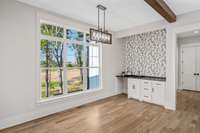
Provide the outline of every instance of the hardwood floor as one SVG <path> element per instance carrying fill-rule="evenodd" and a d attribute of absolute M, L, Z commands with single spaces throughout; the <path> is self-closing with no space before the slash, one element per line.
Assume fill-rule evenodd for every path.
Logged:
<path fill-rule="evenodd" d="M 126 95 L 120 95 L 112 97 L 102 100 L 80 107 L 69 110 L 52 115 L 17 126 L 0 131 L 0 133 L 200 133 L 200 92 L 182 91 L 178 91 L 177 96 L 177 111 L 172 111 L 166 110 L 162 107 L 150 104 L 127 99 Z"/>

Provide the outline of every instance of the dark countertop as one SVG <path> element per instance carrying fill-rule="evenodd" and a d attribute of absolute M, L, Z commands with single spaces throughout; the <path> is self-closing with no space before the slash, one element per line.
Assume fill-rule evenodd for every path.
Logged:
<path fill-rule="evenodd" d="M 156 77 L 148 76 L 144 76 L 140 75 L 142 76 L 138 75 L 118 75 L 115 77 L 122 78 L 132 78 L 141 79 L 148 80 L 161 81 L 166 81 L 166 77 Z"/>

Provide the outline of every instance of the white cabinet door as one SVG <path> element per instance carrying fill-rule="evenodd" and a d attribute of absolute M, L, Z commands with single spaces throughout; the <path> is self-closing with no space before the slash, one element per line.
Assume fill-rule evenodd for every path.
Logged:
<path fill-rule="evenodd" d="M 195 58 L 195 47 L 185 47 L 183 48 L 182 49 L 182 73 L 181 71 L 182 77 L 182 87 L 183 89 L 194 90 L 196 89 L 195 80 L 196 80 L 196 76 L 194 76 L 194 73 L 196 73 L 195 66 L 196 61 Z"/>
<path fill-rule="evenodd" d="M 156 104 L 163 105 L 163 88 L 156 87 L 152 87 L 152 92 L 153 90 L 152 95 L 152 103 Z"/>
<path fill-rule="evenodd" d="M 164 105 L 164 94 L 165 82 L 158 81 L 144 80 L 138 79 L 128 78 L 128 98 L 130 98 L 139 99 L 139 100 L 148 102 L 160 105 Z"/>
<path fill-rule="evenodd" d="M 164 82 L 154 81 L 152 83 L 152 103 L 160 105 L 163 105 L 164 103 L 164 91 L 165 83 Z"/>
<path fill-rule="evenodd" d="M 132 98 L 139 99 L 139 95 L 140 91 L 139 93 L 140 89 L 140 80 L 138 79 L 130 79 L 132 78 L 128 79 L 128 98 Z"/>

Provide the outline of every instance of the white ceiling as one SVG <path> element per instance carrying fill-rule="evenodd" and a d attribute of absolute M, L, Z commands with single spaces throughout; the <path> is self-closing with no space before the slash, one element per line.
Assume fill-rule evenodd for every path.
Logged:
<path fill-rule="evenodd" d="M 144 2 L 144 0 L 17 0 L 24 3 L 25 3 L 44 9 L 63 15 L 69 17 L 73 18 L 86 23 L 96 25 L 97 23 L 97 12 L 96 5 L 101 4 L 102 4 L 108 8 L 107 12 L 106 13 L 106 25 L 109 30 L 116 31 L 124 30 L 133 27 L 149 23 L 163 19 L 160 15 L 155 12 L 151 7 Z M 200 9 L 200 0 L 165 0 L 167 3 L 173 10 L 177 15 L 193 11 L 198 10 Z"/>

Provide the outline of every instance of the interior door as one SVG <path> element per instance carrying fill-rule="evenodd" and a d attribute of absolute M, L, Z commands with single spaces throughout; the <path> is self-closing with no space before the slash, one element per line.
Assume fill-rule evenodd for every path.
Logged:
<path fill-rule="evenodd" d="M 196 61 L 194 60 L 196 60 L 195 55 L 196 52 L 195 47 L 183 47 L 182 50 L 182 61 L 181 59 L 182 67 L 182 73 L 181 71 L 182 77 L 182 87 L 183 89 L 192 90 L 196 90 L 196 85 L 195 81 L 196 76 L 193 74 L 196 73 L 195 68 Z"/>
<path fill-rule="evenodd" d="M 199 91 L 200 91 L 200 47 L 197 47 L 195 48 L 196 52 L 196 74 L 197 72 L 196 79 L 196 90 Z"/>

